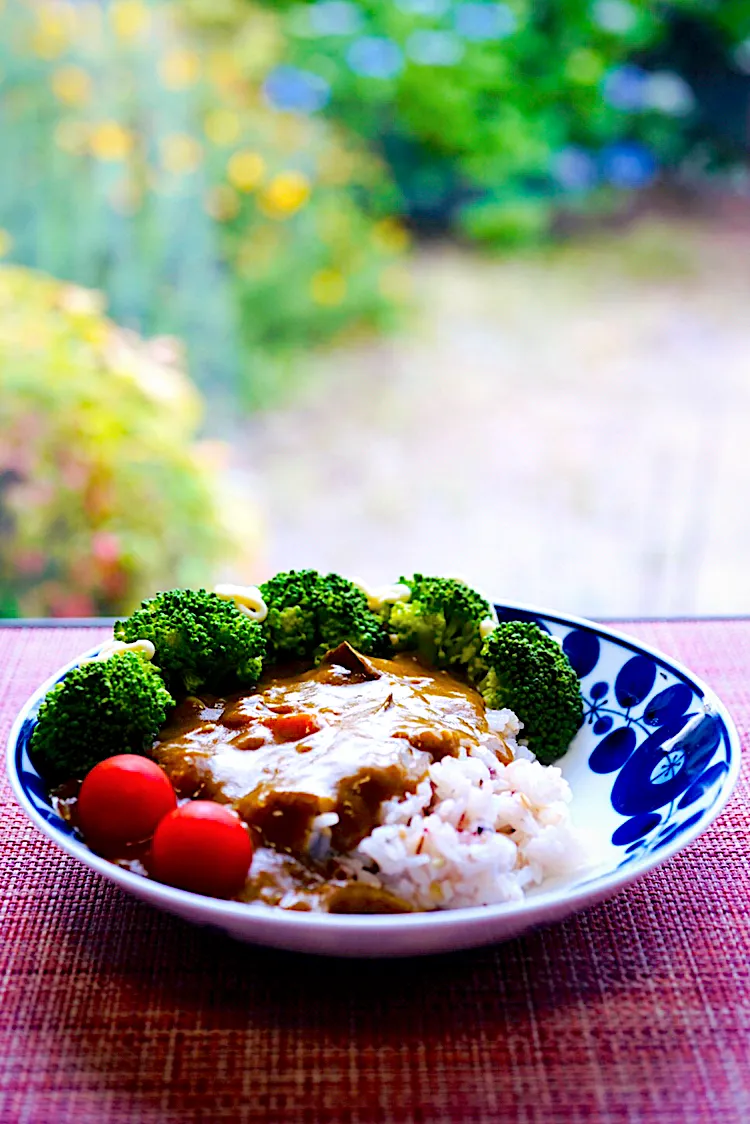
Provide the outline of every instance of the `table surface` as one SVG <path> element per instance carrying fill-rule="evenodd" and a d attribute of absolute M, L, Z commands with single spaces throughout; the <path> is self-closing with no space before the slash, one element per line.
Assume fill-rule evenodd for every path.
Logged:
<path fill-rule="evenodd" d="M 407 961 L 335 961 L 262 950 L 189 925 L 137 902 L 57 850 L 21 815 L 6 783 L 0 789 L 0 1116 L 1 1124 L 255 1121 L 358 1124 L 377 1122 L 517 1122 L 521 1124 L 576 1124 L 583 1121 L 733 1124 L 750 1122 L 750 842 L 748 838 L 748 773 L 745 767 L 737 791 L 719 821 L 688 849 L 608 902 L 566 921 L 505 944 L 464 953 Z M 629 622 L 619 627 L 681 660 L 713 687 L 731 710 L 745 745 L 750 727 L 750 620 Z M 0 629 L 0 727 L 5 741 L 14 714 L 44 678 L 104 635 L 102 628 L 26 628 Z"/>

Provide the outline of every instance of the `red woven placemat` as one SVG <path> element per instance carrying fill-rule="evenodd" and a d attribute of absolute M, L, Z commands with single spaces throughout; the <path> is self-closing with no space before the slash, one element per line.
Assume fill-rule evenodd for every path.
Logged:
<path fill-rule="evenodd" d="M 55 850 L 22 816 L 5 785 L 0 792 L 0 1120 L 2 1124 L 256 1121 L 359 1124 L 381 1121 L 576 1124 L 583 1121 L 745 1124 L 750 1120 L 750 842 L 748 838 L 748 773 L 718 824 L 685 852 L 609 902 L 567 921 L 505 945 L 426 960 L 370 962 L 320 960 L 262 950 L 195 928 L 138 903 Z M 731 709 L 746 745 L 750 718 L 750 621 L 630 623 L 624 629 L 676 656 L 712 685 Z M 94 629 L 0 629 L 0 731 L 5 739 L 14 714 L 44 677 L 100 638 Z"/>

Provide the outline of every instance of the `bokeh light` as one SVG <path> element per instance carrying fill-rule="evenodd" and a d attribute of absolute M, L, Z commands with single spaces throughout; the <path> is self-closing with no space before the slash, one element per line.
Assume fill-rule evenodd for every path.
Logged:
<path fill-rule="evenodd" d="M 605 147 L 602 151 L 600 160 L 603 177 L 615 187 L 626 189 L 641 189 L 652 183 L 657 173 L 657 164 L 653 153 L 643 145 L 636 142 L 620 142 Z"/>
<path fill-rule="evenodd" d="M 309 179 L 301 172 L 297 171 L 280 172 L 272 178 L 259 197 L 258 203 L 261 210 L 272 218 L 284 219 L 290 217 L 306 204 L 310 196 L 311 186 Z"/>
<path fill-rule="evenodd" d="M 347 61 L 352 71 L 364 77 L 385 80 L 395 77 L 403 67 L 402 52 L 396 43 L 386 38 L 370 36 L 354 40 L 347 53 Z"/>
<path fill-rule="evenodd" d="M 243 192 L 253 192 L 263 180 L 266 169 L 266 163 L 262 155 L 256 152 L 245 150 L 241 150 L 232 155 L 227 165 L 227 178 L 232 186 Z"/>
<path fill-rule="evenodd" d="M 135 140 L 133 133 L 119 122 L 114 120 L 105 120 L 93 126 L 89 135 L 89 145 L 91 153 L 99 160 L 117 162 L 125 160 L 130 154 L 134 148 Z"/>
<path fill-rule="evenodd" d="M 574 146 L 570 146 L 555 154 L 552 163 L 552 172 L 556 180 L 565 191 L 574 192 L 585 192 L 592 189 L 599 179 L 597 164 L 591 154 L 580 148 Z"/>
<path fill-rule="evenodd" d="M 592 12 L 595 22 L 604 30 L 616 35 L 624 35 L 631 31 L 636 25 L 638 21 L 638 13 L 634 6 L 626 0 L 597 0 L 593 5 Z"/>
<path fill-rule="evenodd" d="M 193 135 L 182 133 L 173 133 L 165 136 L 161 142 L 161 159 L 162 165 L 167 172 L 177 176 L 191 174 L 197 170 L 203 159 L 203 150 L 201 145 Z"/>
<path fill-rule="evenodd" d="M 315 34 L 322 36 L 349 36 L 357 34 L 362 26 L 362 15 L 357 5 L 346 0 L 322 0 L 310 6 L 309 14 L 310 24 Z"/>
<path fill-rule="evenodd" d="M 406 43 L 406 54 L 409 59 L 419 65 L 443 67 L 456 65 L 462 58 L 464 51 L 461 41 L 454 35 L 448 31 L 418 30 L 412 33 Z"/>
<path fill-rule="evenodd" d="M 627 112 L 637 111 L 642 109 L 646 103 L 647 75 L 643 69 L 634 65 L 626 65 L 614 69 L 606 75 L 603 86 L 603 96 L 614 108 Z"/>
<path fill-rule="evenodd" d="M 675 73 L 668 71 L 660 71 L 649 74 L 646 85 L 644 99 L 645 104 L 649 108 L 665 114 L 680 117 L 691 113 L 695 107 L 695 98 L 689 85 L 682 77 Z"/>
<path fill-rule="evenodd" d="M 330 86 L 324 79 L 313 73 L 289 66 L 278 66 L 270 73 L 264 82 L 263 91 L 270 105 L 279 110 L 301 113 L 313 113 L 323 108 L 330 98 Z"/>
<path fill-rule="evenodd" d="M 510 7 L 501 3 L 495 4 L 471 2 L 458 4 L 455 10 L 455 28 L 460 35 L 470 41 L 479 42 L 501 39 L 513 34 L 517 24 L 516 16 Z"/>
<path fill-rule="evenodd" d="M 72 65 L 59 68 L 52 74 L 52 89 L 56 96 L 62 103 L 73 106 L 85 105 L 91 99 L 92 87 L 91 76 L 81 67 Z"/>

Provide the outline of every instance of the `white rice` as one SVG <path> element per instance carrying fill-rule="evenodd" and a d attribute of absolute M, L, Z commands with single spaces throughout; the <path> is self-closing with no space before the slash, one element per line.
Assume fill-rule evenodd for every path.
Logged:
<path fill-rule="evenodd" d="M 571 789 L 556 766 L 542 766 L 516 738 L 521 726 L 512 711 L 487 712 L 494 732 L 515 755 L 510 764 L 501 764 L 490 744 L 461 749 L 459 757 L 447 757 L 431 765 L 415 793 L 383 804 L 382 821 L 342 864 L 356 879 L 388 889 L 420 910 L 455 908 L 522 900 L 528 890 L 551 877 L 569 874 L 588 864 L 584 834 L 573 827 L 570 817 Z"/>

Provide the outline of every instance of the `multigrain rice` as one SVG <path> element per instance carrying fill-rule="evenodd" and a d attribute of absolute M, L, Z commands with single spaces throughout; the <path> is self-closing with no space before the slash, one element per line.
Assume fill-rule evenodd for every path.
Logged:
<path fill-rule="evenodd" d="M 517 901 L 546 879 L 569 874 L 586 865 L 588 856 L 583 834 L 572 826 L 570 815 L 571 790 L 558 767 L 541 765 L 516 738 L 521 725 L 511 711 L 488 712 L 493 729 L 515 755 L 510 764 L 502 764 L 490 747 L 462 748 L 458 757 L 446 757 L 432 764 L 415 793 L 383 804 L 381 822 L 342 864 L 356 879 L 390 890 L 418 910 L 445 909 Z"/>

